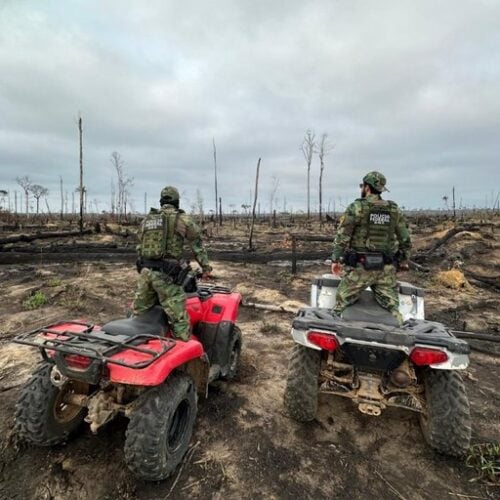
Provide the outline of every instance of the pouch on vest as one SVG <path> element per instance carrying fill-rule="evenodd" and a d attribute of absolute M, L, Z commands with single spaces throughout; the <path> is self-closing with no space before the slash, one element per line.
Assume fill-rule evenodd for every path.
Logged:
<path fill-rule="evenodd" d="M 147 259 L 161 259 L 164 255 L 166 228 L 166 218 L 164 214 L 160 213 L 153 214 L 149 214 L 144 221 L 140 250 L 140 255 Z"/>
<path fill-rule="evenodd" d="M 358 258 L 359 262 L 363 265 L 365 270 L 382 270 L 385 264 L 384 260 L 384 255 L 380 253 L 363 253 Z"/>
<path fill-rule="evenodd" d="M 366 248 L 370 250 L 385 252 L 391 250 L 391 245 L 394 233 L 395 219 L 395 215 L 392 211 L 389 206 L 379 205 L 375 204 L 370 207 L 367 220 L 368 227 L 367 229 Z"/>

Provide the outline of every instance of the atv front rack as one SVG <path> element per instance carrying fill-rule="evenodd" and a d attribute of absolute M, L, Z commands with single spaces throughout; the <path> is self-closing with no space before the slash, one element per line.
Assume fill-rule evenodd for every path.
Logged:
<path fill-rule="evenodd" d="M 94 331 L 95 325 L 77 321 L 63 321 L 52 325 L 36 329 L 17 336 L 12 340 L 19 344 L 27 345 L 39 348 L 44 359 L 55 361 L 59 369 L 72 375 L 76 373 L 82 378 L 83 373 L 90 370 L 93 375 L 101 370 L 107 363 L 133 369 L 142 369 L 148 367 L 176 345 L 175 340 L 154 335 L 146 334 L 140 334 L 131 336 L 123 335 L 112 335 L 100 330 Z M 91 360 L 90 365 L 83 370 L 70 368 L 64 356 L 82 356 Z M 135 361 L 127 361 L 111 357 L 124 350 L 130 350 L 147 356 L 147 359 Z M 155 350 L 138 346 L 152 340 L 160 341 L 161 350 Z M 83 327 L 80 331 L 75 331 L 58 329 L 56 328 L 68 325 L 78 328 Z"/>

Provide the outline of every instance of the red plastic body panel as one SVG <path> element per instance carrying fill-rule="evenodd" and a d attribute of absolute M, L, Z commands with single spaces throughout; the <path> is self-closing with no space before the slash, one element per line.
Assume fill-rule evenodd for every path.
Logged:
<path fill-rule="evenodd" d="M 203 305 L 200 299 L 196 296 L 197 297 L 189 297 L 186 302 L 186 308 L 190 321 L 191 326 L 193 327 L 199 322 L 203 319 L 204 309 Z"/>
<path fill-rule="evenodd" d="M 188 342 L 177 341 L 176 345 L 168 351 L 159 359 L 146 368 L 139 369 L 129 368 L 111 363 L 107 364 L 110 382 L 144 386 L 155 386 L 161 384 L 174 369 L 194 359 L 204 356 L 204 347 L 194 335 Z M 239 306 L 241 302 L 241 294 L 234 292 L 229 294 L 217 293 L 202 302 L 198 296 L 187 298 L 186 307 L 192 327 L 202 321 L 206 323 L 218 324 L 223 321 L 234 323 L 237 319 Z M 129 349 L 125 349 L 113 355 L 112 359 L 134 363 L 150 359 L 149 355 Z M 77 333 L 85 330 L 86 326 L 69 322 L 47 328 L 59 332 L 69 331 Z M 151 340 L 139 346 L 159 352 L 162 347 L 160 340 Z M 93 332 L 101 330 L 100 326 L 94 326 Z M 51 333 L 45 333 L 45 337 L 50 337 Z"/>
<path fill-rule="evenodd" d="M 241 302 L 241 295 L 237 292 L 233 292 L 229 294 L 220 294 L 216 293 L 209 299 L 202 301 L 197 297 L 192 297 L 188 298 L 186 307 L 193 326 L 202 321 L 209 323 L 218 323 L 222 321 L 226 321 L 235 322 L 238 315 L 239 306 Z"/>
<path fill-rule="evenodd" d="M 202 344 L 193 336 L 188 342 L 177 341 L 176 345 L 163 356 L 146 368 L 140 369 L 128 368 L 110 363 L 108 364 L 109 376 L 111 382 L 144 386 L 155 386 L 161 384 L 174 369 L 193 359 L 199 358 L 205 353 Z M 147 355 L 131 350 L 124 350 L 110 357 L 113 359 L 134 362 L 148 359 Z M 156 340 L 152 340 L 140 346 L 157 351 L 161 349 L 160 342 Z"/>

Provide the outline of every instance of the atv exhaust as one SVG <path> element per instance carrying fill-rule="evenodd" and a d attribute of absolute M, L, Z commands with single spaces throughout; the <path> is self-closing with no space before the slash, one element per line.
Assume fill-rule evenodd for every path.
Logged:
<path fill-rule="evenodd" d="M 51 371 L 50 376 L 50 380 L 53 385 L 58 388 L 61 388 L 68 382 L 69 378 L 61 373 L 57 366 L 54 366 Z"/>

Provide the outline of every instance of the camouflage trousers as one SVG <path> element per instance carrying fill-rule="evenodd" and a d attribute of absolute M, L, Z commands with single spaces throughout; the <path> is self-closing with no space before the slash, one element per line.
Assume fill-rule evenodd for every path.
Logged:
<path fill-rule="evenodd" d="M 181 286 L 174 284 L 172 278 L 164 273 L 146 268 L 143 268 L 140 274 L 134 300 L 134 315 L 139 315 L 144 313 L 158 303 L 162 306 L 173 325 L 173 333 L 175 337 L 185 341 L 189 340 L 190 334 L 190 325 L 189 318 L 186 311 L 186 296 Z"/>
<path fill-rule="evenodd" d="M 361 293 L 366 287 L 370 286 L 379 305 L 388 310 L 401 324 L 403 319 L 399 311 L 399 300 L 396 276 L 396 268 L 392 265 L 385 265 L 383 270 L 365 270 L 360 264 L 355 267 L 345 266 L 345 274 L 342 279 L 337 290 L 334 312 L 339 315 L 350 305 L 357 301 Z"/>

